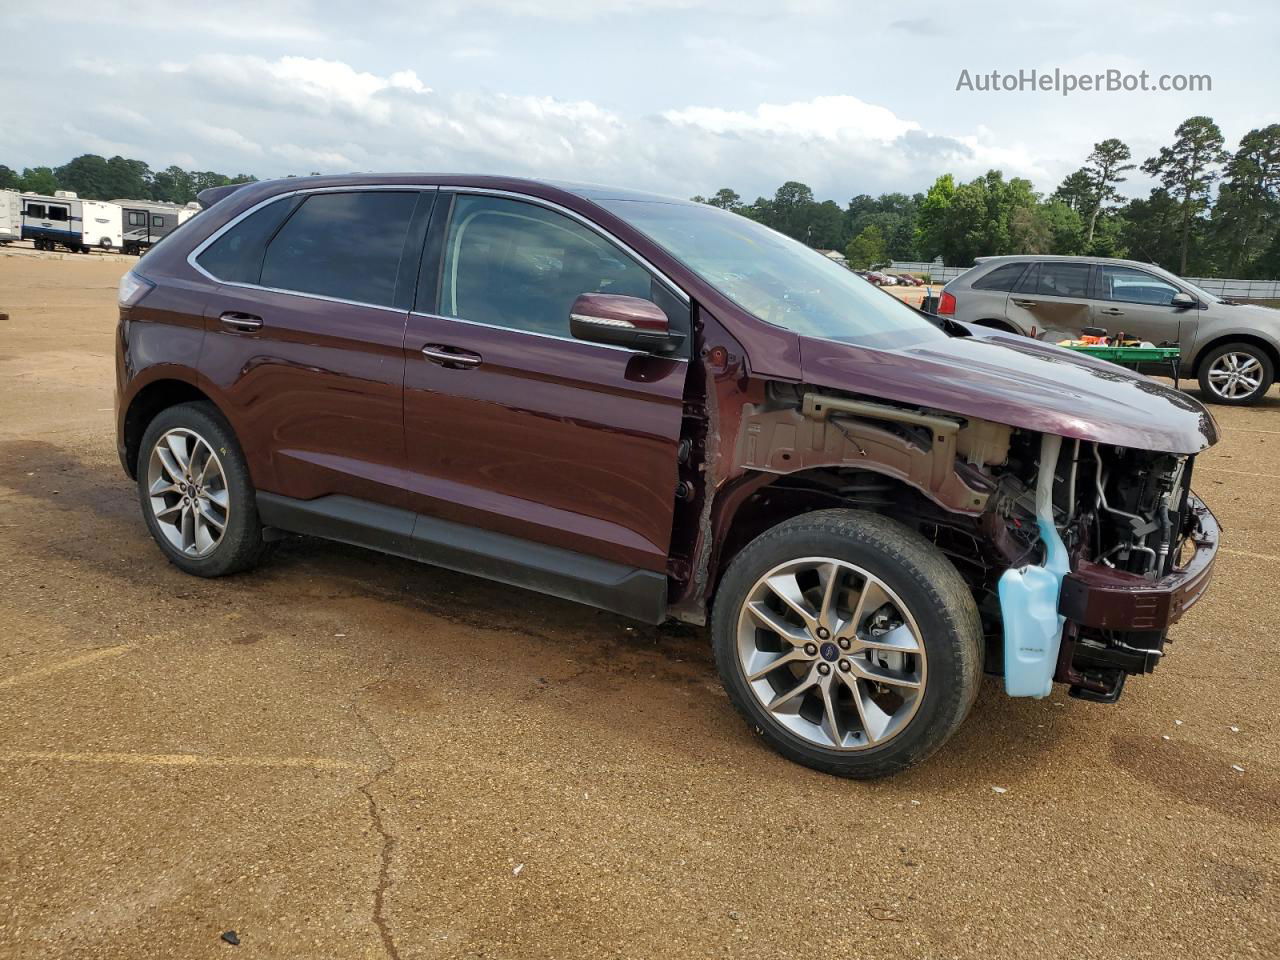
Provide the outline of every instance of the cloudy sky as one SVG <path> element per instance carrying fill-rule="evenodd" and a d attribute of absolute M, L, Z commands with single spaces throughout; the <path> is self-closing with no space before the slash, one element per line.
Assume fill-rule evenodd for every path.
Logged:
<path fill-rule="evenodd" d="M 414 169 L 498 172 L 622 184 L 684 196 L 732 186 L 749 199 L 791 178 L 808 182 L 820 198 L 845 202 L 853 193 L 924 189 L 942 171 L 969 178 L 994 166 L 1049 190 L 1081 162 L 1094 141 L 1117 135 L 1143 160 L 1190 114 L 1209 114 L 1220 123 L 1230 146 L 1250 128 L 1280 120 L 1277 16 L 1270 3 L 1230 0 L 1216 11 L 1202 2 L 949 3 L 865 4 L 832 0 L 368 0 L 361 4 L 306 0 L 147 0 L 41 3 L 0 0 L 0 33 L 18 56 L 0 57 L 0 162 L 15 167 L 58 164 L 79 153 L 124 154 L 152 164 L 276 176 L 292 173 Z M 1105 71 L 1211 75 L 1211 93 L 957 92 L 960 74 L 1057 69 L 1084 75 Z"/>

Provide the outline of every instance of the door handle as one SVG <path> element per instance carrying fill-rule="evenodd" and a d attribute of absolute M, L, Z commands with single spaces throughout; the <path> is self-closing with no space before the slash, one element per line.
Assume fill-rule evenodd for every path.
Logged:
<path fill-rule="evenodd" d="M 482 357 L 478 354 L 460 350 L 450 346 L 435 344 L 428 344 L 421 348 L 422 353 L 429 361 L 451 369 L 469 369 L 478 366 L 482 361 Z"/>
<path fill-rule="evenodd" d="M 263 325 L 262 317 L 250 314 L 230 311 L 221 314 L 219 319 L 223 326 L 238 331 L 254 331 L 260 329 Z"/>
<path fill-rule="evenodd" d="M 1114 308 L 1109 308 L 1098 311 L 1101 315 L 1112 316 L 1124 316 L 1124 311 Z"/>
<path fill-rule="evenodd" d="M 1031 308 L 1037 305 L 1036 301 L 1018 299 L 1013 297 L 1012 301 L 1015 305 L 1024 308 Z"/>

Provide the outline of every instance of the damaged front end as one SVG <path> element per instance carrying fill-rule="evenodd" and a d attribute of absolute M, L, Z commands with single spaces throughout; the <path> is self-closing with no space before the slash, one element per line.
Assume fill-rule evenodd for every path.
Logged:
<path fill-rule="evenodd" d="M 1103 702 L 1118 700 L 1127 675 L 1152 671 L 1163 655 L 1168 629 L 1208 587 L 1220 532 L 1212 513 L 1189 491 L 1193 458 L 1018 431 L 984 524 L 1004 546 L 1010 567 L 1000 575 L 998 591 L 1006 688 L 1010 696 L 1047 696 L 1053 681 L 1069 684 L 1072 696 Z"/>
<path fill-rule="evenodd" d="M 946 412 L 776 385 L 763 401 L 747 407 L 736 445 L 735 462 L 755 477 L 747 505 L 767 517 L 841 504 L 884 513 L 917 530 L 947 555 L 969 584 L 983 618 L 988 672 L 1002 672 L 1010 696 L 1045 697 L 1055 681 L 1069 685 L 1072 696 L 1109 703 L 1118 699 L 1128 674 L 1151 672 L 1163 655 L 1168 629 L 1208 587 L 1220 535 L 1214 516 L 1189 492 L 1194 454 L 1171 454 L 1121 446 Z"/>

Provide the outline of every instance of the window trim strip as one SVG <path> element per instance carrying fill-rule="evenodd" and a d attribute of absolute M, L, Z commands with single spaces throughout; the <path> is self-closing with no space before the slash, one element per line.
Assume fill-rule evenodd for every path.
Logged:
<path fill-rule="evenodd" d="M 199 274 L 216 283 L 241 288 L 251 289 L 401 313 L 411 312 L 401 308 L 237 281 L 228 281 L 217 277 L 198 263 L 197 258 L 222 235 L 252 214 L 272 203 L 301 195 L 322 193 L 388 190 L 403 192 L 437 192 L 444 189 L 457 194 L 478 194 L 505 197 L 541 206 L 569 217 L 618 247 L 632 257 L 686 304 L 691 302 L 690 296 L 665 274 L 631 247 L 586 217 L 553 201 L 515 192 L 482 187 L 452 186 L 443 187 L 432 184 L 353 184 L 341 186 L 302 188 L 268 197 L 248 208 L 210 234 L 187 255 L 186 262 Z M 574 338 L 528 332 L 534 335 L 581 343 L 585 342 Z M 441 317 L 496 329 L 509 329 L 456 318 Z"/>

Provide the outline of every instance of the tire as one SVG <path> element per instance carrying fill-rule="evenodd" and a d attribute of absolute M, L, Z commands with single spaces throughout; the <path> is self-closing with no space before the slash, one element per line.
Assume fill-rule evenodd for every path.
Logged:
<path fill-rule="evenodd" d="M 1227 405 L 1252 405 L 1261 401 L 1274 381 L 1274 364 L 1265 350 L 1255 344 L 1247 342 L 1230 342 L 1214 348 L 1201 359 L 1198 369 L 1198 378 L 1203 397 L 1210 402 Z"/>
<path fill-rule="evenodd" d="M 220 577 L 253 568 L 266 553 L 252 485 L 244 456 L 230 427 L 212 404 L 192 402 L 165 409 L 150 422 L 143 436 L 136 468 L 140 505 L 146 526 L 168 560 L 184 572 L 203 577 Z M 188 458 L 195 448 L 195 468 L 188 473 L 182 472 L 184 447 Z M 196 517 L 193 509 L 184 503 L 199 504 L 200 518 Z"/>
<path fill-rule="evenodd" d="M 99 240 L 98 248 L 105 252 L 111 252 L 113 245 L 111 238 L 104 237 Z"/>
<path fill-rule="evenodd" d="M 843 777 L 868 779 L 892 775 L 926 759 L 956 731 L 974 704 L 982 675 L 981 624 L 972 594 L 952 564 L 928 540 L 889 518 L 860 511 L 840 509 L 812 512 L 777 525 L 748 544 L 733 561 L 718 588 L 710 629 L 717 668 L 730 700 L 747 721 L 776 751 L 798 764 Z M 836 629 L 815 628 L 768 583 L 796 585 L 805 607 Z M 832 617 L 823 618 L 820 600 L 827 583 L 823 569 L 837 577 Z M 787 691 L 804 688 L 813 683 L 800 697 Z M 785 701 L 772 711 L 768 701 Z"/>

